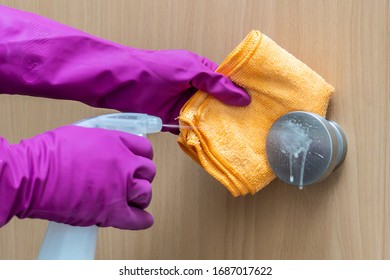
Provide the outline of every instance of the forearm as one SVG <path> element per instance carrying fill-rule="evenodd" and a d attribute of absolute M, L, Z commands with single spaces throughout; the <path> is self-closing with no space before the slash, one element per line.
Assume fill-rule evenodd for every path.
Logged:
<path fill-rule="evenodd" d="M 126 74 L 131 68 L 133 72 L 138 61 L 130 61 L 131 50 L 109 41 L 103 40 L 40 16 L 0 6 L 0 92 L 12 94 L 25 94 L 52 98 L 77 100 L 91 105 L 104 107 L 104 99 L 109 95 L 115 95 L 124 87 L 131 88 L 131 83 L 137 83 Z"/>

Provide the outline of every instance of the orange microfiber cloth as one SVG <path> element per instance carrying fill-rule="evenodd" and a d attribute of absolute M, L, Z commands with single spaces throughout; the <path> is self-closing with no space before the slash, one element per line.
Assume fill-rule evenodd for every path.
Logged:
<path fill-rule="evenodd" d="M 265 150 L 267 134 L 275 121 L 283 115 L 291 111 L 309 111 L 325 116 L 331 94 L 335 90 L 325 80 L 307 66 L 259 31 L 251 31 L 244 41 L 239 44 L 220 66 L 216 71 L 229 77 L 232 81 L 246 89 L 253 99 L 248 107 L 234 107 L 223 104 L 209 95 L 199 91 L 183 106 L 179 118 L 181 133 L 178 140 L 180 147 L 193 159 L 204 167 L 207 172 L 217 179 L 235 196 L 244 195 L 248 193 L 254 194 L 272 181 L 275 177 L 268 164 Z"/>

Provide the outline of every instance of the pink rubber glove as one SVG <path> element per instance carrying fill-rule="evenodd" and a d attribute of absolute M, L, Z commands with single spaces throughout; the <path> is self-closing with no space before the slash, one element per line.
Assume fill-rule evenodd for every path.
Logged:
<path fill-rule="evenodd" d="M 0 138 L 0 226 L 4 225 L 15 215 L 21 218 L 39 218 L 79 226 L 97 225 L 103 227 L 110 226 L 123 229 L 144 229 L 150 227 L 153 223 L 153 217 L 144 210 L 149 204 L 151 199 L 151 183 L 155 174 L 155 167 L 152 161 L 152 147 L 146 138 L 117 131 L 71 126 L 66 126 L 23 141 L 19 144 L 8 144 L 4 139 Z"/>
<path fill-rule="evenodd" d="M 249 95 L 225 76 L 214 72 L 217 67 L 215 63 L 194 53 L 182 50 L 172 50 L 150 51 L 131 48 L 101 39 L 37 15 L 0 6 L 0 92 L 14 94 L 24 94 L 61 99 L 69 99 L 81 101 L 92 106 L 115 109 L 121 111 L 145 113 L 159 117 L 167 124 L 176 124 L 180 109 L 189 98 L 199 89 L 212 95 L 226 104 L 238 106 L 248 105 L 250 101 Z"/>

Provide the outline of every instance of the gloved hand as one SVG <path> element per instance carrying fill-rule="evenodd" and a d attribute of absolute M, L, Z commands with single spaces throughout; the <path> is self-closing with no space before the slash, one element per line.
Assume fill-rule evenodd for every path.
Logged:
<path fill-rule="evenodd" d="M 207 59 L 189 51 L 177 50 L 150 51 L 131 48 L 101 39 L 37 15 L 0 6 L 0 92 L 14 94 L 24 94 L 61 99 L 77 100 L 96 107 L 109 108 L 121 111 L 144 113 L 160 117 L 167 124 L 176 124 L 180 109 L 189 98 L 199 89 L 212 95 L 226 104 L 240 106 L 248 105 L 250 101 L 249 95 L 223 75 L 213 72 L 218 66 Z"/>
<path fill-rule="evenodd" d="M 151 199 L 151 183 L 155 174 L 155 167 L 152 161 L 152 148 L 149 141 L 145 138 L 117 131 L 79 127 L 70 125 L 37 136 L 23 141 L 19 144 L 8 144 L 6 140 L 0 138 L 0 226 L 4 225 L 15 215 L 21 218 L 39 218 L 79 226 L 97 225 L 103 227 L 110 226 L 123 229 L 144 229 L 150 227 L 153 223 L 153 217 L 144 210 L 149 204 Z"/>

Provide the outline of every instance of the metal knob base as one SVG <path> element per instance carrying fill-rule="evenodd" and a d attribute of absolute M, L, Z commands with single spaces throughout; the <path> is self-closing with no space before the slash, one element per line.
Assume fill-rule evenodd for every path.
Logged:
<path fill-rule="evenodd" d="M 335 121 L 329 121 L 322 117 L 316 114 L 307 112 L 297 111 L 286 114 L 276 121 L 272 127 L 267 137 L 266 144 L 266 152 L 268 161 L 272 170 L 278 178 L 287 183 L 301 187 L 318 182 L 324 179 L 345 160 L 347 149 L 347 142 L 346 137 L 340 126 Z"/>

